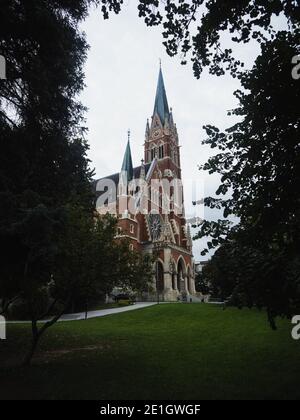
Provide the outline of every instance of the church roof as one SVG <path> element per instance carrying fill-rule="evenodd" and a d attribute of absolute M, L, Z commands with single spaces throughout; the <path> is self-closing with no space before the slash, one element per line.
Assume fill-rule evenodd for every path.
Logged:
<path fill-rule="evenodd" d="M 155 101 L 154 112 L 154 116 L 157 112 L 163 125 L 165 123 L 165 119 L 169 117 L 170 113 L 167 97 L 164 82 L 162 71 L 160 67 L 159 74 L 157 88 Z"/>
<path fill-rule="evenodd" d="M 106 179 L 108 179 L 114 182 L 117 188 L 119 181 L 120 173 L 116 173 L 99 179 L 94 181 L 93 183 L 93 187 L 96 192 L 96 195 L 99 197 L 101 195 L 100 193 L 96 191 L 98 182 L 101 180 Z M 140 177 L 141 170 L 141 166 L 133 168 L 133 178 L 135 179 L 139 179 Z M 147 176 L 151 166 L 151 163 L 143 165 L 145 166 L 145 172 Z"/>
<path fill-rule="evenodd" d="M 126 172 L 127 174 L 127 180 L 130 181 L 133 179 L 133 174 L 134 176 L 133 169 L 132 157 L 131 153 L 130 142 L 128 141 L 126 149 L 124 156 L 121 172 Z"/>

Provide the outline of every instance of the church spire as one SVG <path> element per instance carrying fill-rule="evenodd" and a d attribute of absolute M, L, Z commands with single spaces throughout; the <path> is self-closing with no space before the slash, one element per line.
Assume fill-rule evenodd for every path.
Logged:
<path fill-rule="evenodd" d="M 145 138 L 147 142 L 149 140 L 150 132 L 150 128 L 149 119 L 147 119 L 146 129 L 145 134 Z"/>
<path fill-rule="evenodd" d="M 130 142 L 130 131 L 128 131 L 128 141 L 126 149 L 124 156 L 123 162 L 121 170 L 122 173 L 126 173 L 127 177 L 127 182 L 131 181 L 133 178 L 133 167 L 131 151 Z"/>
<path fill-rule="evenodd" d="M 155 99 L 154 114 L 158 114 L 163 125 L 165 124 L 166 117 L 167 118 L 169 118 L 170 112 L 167 98 L 161 66 L 160 67 L 158 81 L 156 95 Z"/>

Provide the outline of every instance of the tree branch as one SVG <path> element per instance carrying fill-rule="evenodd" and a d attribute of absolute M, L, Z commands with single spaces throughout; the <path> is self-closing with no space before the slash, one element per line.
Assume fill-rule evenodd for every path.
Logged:
<path fill-rule="evenodd" d="M 10 300 L 4 303 L 4 306 L 3 304 L 3 300 L 2 303 L 2 309 L 1 307 L 0 315 L 5 315 L 7 312 L 9 308 L 16 300 L 20 298 L 20 295 L 17 296 Z"/>

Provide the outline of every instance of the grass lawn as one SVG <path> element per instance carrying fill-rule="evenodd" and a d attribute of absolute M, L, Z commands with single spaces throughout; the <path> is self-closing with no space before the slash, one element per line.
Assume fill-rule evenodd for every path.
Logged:
<path fill-rule="evenodd" d="M 61 323 L 50 329 L 43 338 L 31 368 L 6 369 L 9 365 L 20 359 L 30 336 L 29 325 L 9 325 L 7 333 L 8 339 L 0 342 L 0 399 L 11 399 L 142 399 L 300 399 L 300 342 L 291 340 L 291 326 L 290 322 L 279 320 L 277 332 L 272 331 L 267 324 L 265 314 L 257 311 L 230 309 L 223 311 L 219 306 L 194 304 L 162 304 L 139 310 L 92 320 Z"/>

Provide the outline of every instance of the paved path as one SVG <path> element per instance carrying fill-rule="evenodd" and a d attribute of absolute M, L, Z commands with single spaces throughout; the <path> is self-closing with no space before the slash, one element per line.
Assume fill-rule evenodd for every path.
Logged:
<path fill-rule="evenodd" d="M 152 306 L 158 304 L 154 302 L 144 302 L 142 303 L 137 303 L 133 305 L 124 307 L 116 308 L 105 309 L 96 311 L 92 311 L 88 312 L 88 319 L 96 318 L 119 313 L 140 309 Z M 58 322 L 67 321 L 72 321 L 83 320 L 87 317 L 85 312 L 80 313 L 63 315 Z M 30 321 L 8 321 L 7 324 L 22 324 L 31 323 Z M 38 321 L 42 323 L 47 322 L 47 320 L 42 321 Z"/>
<path fill-rule="evenodd" d="M 141 309 L 152 306 L 157 305 L 157 302 L 141 302 L 130 306 L 115 308 L 106 309 L 94 311 L 89 311 L 87 318 L 90 319 L 102 317 L 134 310 Z M 80 313 L 70 314 L 63 315 L 58 322 L 65 322 L 82 320 L 86 319 L 86 315 L 85 311 Z M 31 323 L 31 321 L 7 321 L 7 324 L 27 324 Z M 193 303 L 199 303 L 202 301 L 198 298 L 193 296 Z M 212 304 L 217 304 L 221 305 L 224 302 L 208 302 Z M 175 302 L 160 302 L 160 304 L 169 303 L 177 303 Z M 42 320 L 44 321 L 38 321 L 43 324 L 49 320 Z"/>
<path fill-rule="evenodd" d="M 133 305 L 118 308 L 102 309 L 104 310 L 92 311 L 88 312 L 88 319 L 96 318 L 114 314 L 140 309 L 152 306 L 156 304 L 157 303 L 151 302 L 146 302 L 142 303 L 137 303 Z M 82 313 L 63 315 L 60 320 L 61 321 L 67 321 L 82 320 L 86 318 L 86 314 L 87 313 L 83 312 Z"/>

